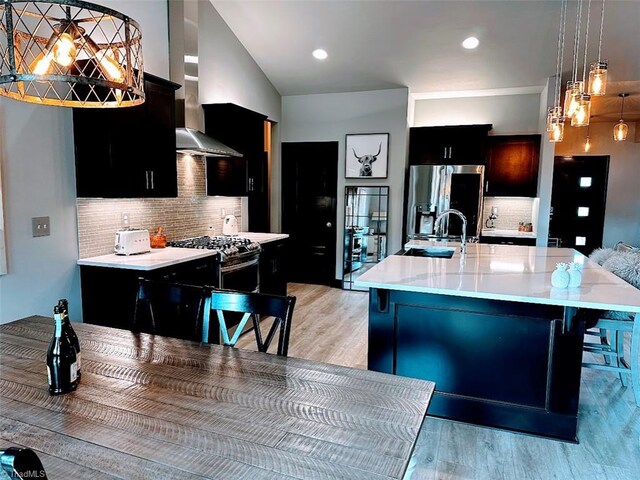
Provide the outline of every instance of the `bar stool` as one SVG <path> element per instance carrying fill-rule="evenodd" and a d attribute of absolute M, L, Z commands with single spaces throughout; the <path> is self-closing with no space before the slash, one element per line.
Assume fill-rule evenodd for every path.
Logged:
<path fill-rule="evenodd" d="M 133 330 L 160 335 L 186 339 L 200 341 L 202 333 L 202 327 L 205 321 L 208 325 L 209 310 L 204 306 L 209 298 L 210 288 L 179 283 L 139 278 L 135 307 Z"/>
<path fill-rule="evenodd" d="M 593 327 L 587 330 L 584 334 L 599 337 L 599 343 L 585 342 L 582 350 L 603 356 L 606 363 L 583 362 L 583 367 L 618 373 L 623 386 L 627 386 L 629 377 L 637 405 L 640 406 L 640 313 L 612 312 L 603 312 L 602 316 L 598 319 Z M 615 248 L 615 252 L 637 252 L 640 256 L 640 250 L 620 241 Z M 624 343 L 624 333 L 630 334 L 631 338 L 629 359 L 625 358 Z"/>

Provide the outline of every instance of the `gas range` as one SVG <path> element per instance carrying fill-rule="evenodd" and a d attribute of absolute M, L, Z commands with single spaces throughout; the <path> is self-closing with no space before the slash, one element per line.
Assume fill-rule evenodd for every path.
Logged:
<path fill-rule="evenodd" d="M 231 236 L 217 236 L 213 237 L 207 236 L 198 237 L 171 241 L 167 242 L 167 246 L 182 248 L 190 248 L 216 250 L 221 254 L 223 262 L 239 257 L 244 258 L 250 256 L 257 256 L 261 250 L 260 244 L 249 239 L 241 237 Z"/>

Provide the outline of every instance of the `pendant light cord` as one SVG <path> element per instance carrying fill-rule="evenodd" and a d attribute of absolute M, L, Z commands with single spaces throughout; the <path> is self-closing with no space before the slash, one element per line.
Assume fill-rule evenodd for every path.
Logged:
<path fill-rule="evenodd" d="M 601 21 L 599 37 L 598 56 L 598 62 L 602 61 L 601 60 L 601 49 L 602 43 L 603 29 L 604 21 L 605 1 L 607 0 L 602 0 Z"/>
<path fill-rule="evenodd" d="M 625 96 L 622 96 L 622 97 L 621 114 L 620 119 L 621 123 L 623 120 L 624 104 Z"/>
<path fill-rule="evenodd" d="M 585 34 L 584 60 L 583 61 L 583 82 L 586 86 L 586 72 L 587 60 L 588 46 L 589 30 L 590 16 L 591 4 L 591 0 L 588 0 L 588 5 L 586 21 Z M 586 88 L 584 91 L 586 92 Z"/>
<path fill-rule="evenodd" d="M 564 45 L 566 25 L 567 0 L 562 0 L 559 32 L 558 37 L 557 59 L 556 66 L 556 80 L 554 96 L 555 106 L 560 106 L 561 81 L 562 69 L 564 54 Z"/>
<path fill-rule="evenodd" d="M 579 51 L 579 45 L 580 29 L 582 9 L 582 0 L 578 0 L 578 6 L 576 10 L 576 25 L 574 35 L 574 43 L 572 67 L 572 80 L 575 84 L 577 81 L 577 74 Z"/>

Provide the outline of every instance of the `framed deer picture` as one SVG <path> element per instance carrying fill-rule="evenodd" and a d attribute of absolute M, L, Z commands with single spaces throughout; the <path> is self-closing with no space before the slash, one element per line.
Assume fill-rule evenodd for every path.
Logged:
<path fill-rule="evenodd" d="M 345 143 L 346 147 L 345 156 L 345 178 L 387 178 L 388 173 L 388 159 L 389 137 L 389 133 L 371 133 L 369 134 L 347 134 Z"/>

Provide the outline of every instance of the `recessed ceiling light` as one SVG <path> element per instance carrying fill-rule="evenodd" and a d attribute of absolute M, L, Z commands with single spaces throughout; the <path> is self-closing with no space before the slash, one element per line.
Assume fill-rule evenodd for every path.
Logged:
<path fill-rule="evenodd" d="M 312 54 L 316 59 L 323 60 L 327 58 L 328 57 L 328 53 L 323 49 L 317 49 L 313 51 Z"/>
<path fill-rule="evenodd" d="M 466 49 L 475 49 L 479 44 L 479 40 L 475 37 L 468 37 L 462 42 L 462 46 Z"/>

